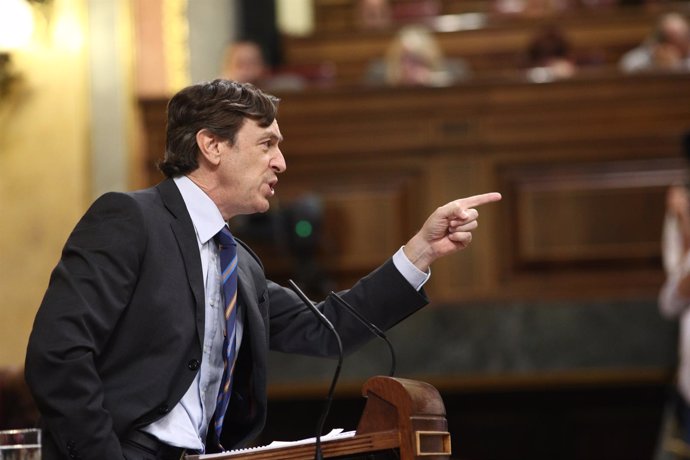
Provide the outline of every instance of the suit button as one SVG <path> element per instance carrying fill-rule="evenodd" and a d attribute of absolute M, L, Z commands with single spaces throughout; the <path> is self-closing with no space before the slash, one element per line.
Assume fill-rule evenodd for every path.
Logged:
<path fill-rule="evenodd" d="M 188 368 L 193 371 L 195 371 L 199 369 L 200 365 L 200 361 L 196 359 L 193 359 L 188 362 Z"/>
<path fill-rule="evenodd" d="M 167 404 L 163 404 L 158 407 L 158 412 L 162 414 L 167 414 L 170 410 L 170 409 Z"/>

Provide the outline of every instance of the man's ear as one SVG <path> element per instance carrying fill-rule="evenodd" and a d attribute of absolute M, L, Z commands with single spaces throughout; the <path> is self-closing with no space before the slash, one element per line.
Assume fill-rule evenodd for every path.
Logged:
<path fill-rule="evenodd" d="M 196 141 L 202 158 L 203 158 L 212 165 L 218 165 L 220 162 L 220 145 L 224 140 L 207 129 L 200 129 L 196 134 Z"/>

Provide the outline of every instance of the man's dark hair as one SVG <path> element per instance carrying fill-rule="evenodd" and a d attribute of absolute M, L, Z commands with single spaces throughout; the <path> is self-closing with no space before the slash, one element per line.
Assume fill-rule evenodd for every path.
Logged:
<path fill-rule="evenodd" d="M 249 83 L 241 83 L 220 79 L 214 81 L 201 83 L 186 87 L 173 96 L 167 106 L 166 148 L 164 158 L 158 165 L 165 176 L 171 178 L 186 174 L 198 168 L 197 156 L 199 151 L 196 141 L 196 135 L 199 130 L 206 129 L 234 144 L 237 133 L 244 123 L 245 118 L 253 119 L 262 127 L 269 127 L 276 118 L 279 99 L 262 91 Z"/>

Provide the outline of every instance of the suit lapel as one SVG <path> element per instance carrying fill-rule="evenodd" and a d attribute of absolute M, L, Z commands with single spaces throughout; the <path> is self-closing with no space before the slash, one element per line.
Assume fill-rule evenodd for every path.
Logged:
<path fill-rule="evenodd" d="M 249 340 L 254 371 L 264 371 L 266 364 L 266 351 L 268 346 L 267 333 L 267 325 L 264 317 L 266 313 L 261 311 L 256 284 L 255 283 L 255 278 L 242 262 L 242 258 L 251 257 L 246 251 L 242 251 L 238 269 L 238 291 L 241 303 L 244 308 L 244 328 L 243 341 Z M 257 383 L 258 379 L 253 382 Z"/>
<path fill-rule="evenodd" d="M 245 269 L 240 261 L 238 269 L 238 282 L 240 299 L 245 308 L 246 319 L 245 323 L 248 328 L 251 328 L 250 338 L 255 345 L 257 340 L 265 341 L 265 328 L 262 324 L 263 321 L 261 313 L 259 310 L 257 296 L 257 290 L 254 283 L 254 279 L 249 272 Z M 249 257 L 246 253 L 242 256 Z M 253 345 L 252 349 L 257 349 Z"/>
<path fill-rule="evenodd" d="M 240 350 L 241 354 L 246 353 L 244 362 L 251 363 L 250 367 L 244 369 L 246 390 L 244 392 L 248 406 L 247 421 L 252 427 L 252 431 L 244 434 L 246 439 L 258 434 L 255 432 L 263 423 L 260 418 L 265 416 L 266 393 L 266 353 L 268 349 L 267 332 L 267 325 L 264 316 L 266 312 L 262 312 L 257 294 L 256 279 L 246 265 L 242 266 L 242 257 L 240 261 L 238 276 L 239 298 L 244 314 L 244 323 L 243 344 Z M 243 251 L 243 258 L 251 257 L 247 252 Z"/>
<path fill-rule="evenodd" d="M 172 213 L 175 218 L 171 223 L 171 228 L 174 234 L 184 261 L 185 268 L 189 285 L 195 300 L 197 334 L 201 345 L 203 341 L 204 322 L 205 312 L 203 273 L 196 235 L 193 224 L 178 188 L 170 178 L 156 186 L 167 209 Z"/>

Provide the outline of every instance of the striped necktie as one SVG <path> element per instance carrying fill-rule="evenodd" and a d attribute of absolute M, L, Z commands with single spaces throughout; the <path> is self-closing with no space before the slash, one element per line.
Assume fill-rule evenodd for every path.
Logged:
<path fill-rule="evenodd" d="M 237 244 L 228 228 L 225 225 L 215 237 L 216 241 L 219 246 L 222 288 L 225 308 L 224 314 L 226 322 L 223 352 L 224 369 L 220 389 L 218 394 L 214 420 L 214 427 L 219 447 L 223 449 L 220 440 L 224 417 L 228 407 L 232 386 L 233 371 L 236 359 L 236 327 L 237 275 Z"/>

